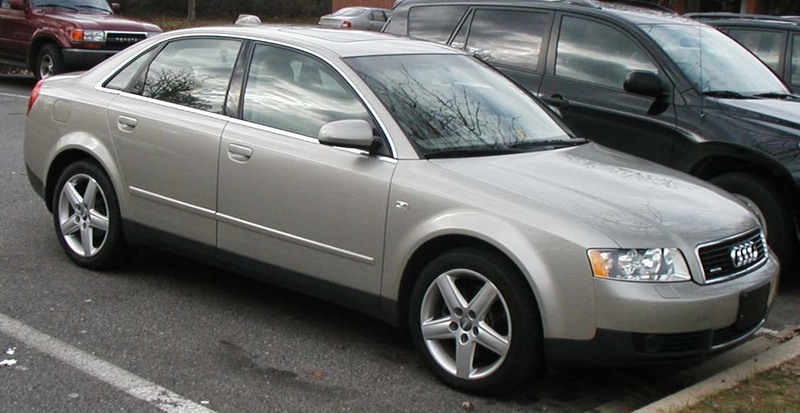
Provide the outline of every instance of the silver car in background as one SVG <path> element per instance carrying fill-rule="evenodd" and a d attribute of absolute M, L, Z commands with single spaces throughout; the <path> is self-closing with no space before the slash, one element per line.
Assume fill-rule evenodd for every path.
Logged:
<path fill-rule="evenodd" d="M 453 388 L 476 393 L 508 392 L 532 377 L 546 362 L 626 364 L 694 361 L 744 341 L 763 323 L 777 290 L 779 266 L 767 247 L 757 219 L 734 197 L 690 176 L 589 142 L 571 134 L 553 114 L 510 81 L 466 54 L 444 46 L 367 32 L 260 26 L 229 26 L 173 31 L 144 41 L 83 74 L 59 76 L 38 83 L 31 94 L 24 149 L 29 181 L 52 213 L 56 235 L 67 255 L 79 266 L 102 270 L 122 264 L 132 245 L 169 249 L 227 269 L 330 300 L 407 328 L 418 351 L 435 375 Z"/>
<path fill-rule="evenodd" d="M 379 8 L 359 7 L 347 7 L 338 10 L 331 14 L 325 15 L 320 18 L 318 24 L 325 28 L 336 28 L 380 31 L 392 14 L 391 10 Z"/>

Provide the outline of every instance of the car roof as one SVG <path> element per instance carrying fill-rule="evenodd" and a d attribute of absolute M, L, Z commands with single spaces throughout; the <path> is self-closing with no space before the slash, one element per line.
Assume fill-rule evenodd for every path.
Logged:
<path fill-rule="evenodd" d="M 751 14 L 723 13 L 687 13 L 685 16 L 699 20 L 708 24 L 720 26 L 733 26 L 790 29 L 795 30 L 800 30 L 800 16 L 778 16 Z"/>
<path fill-rule="evenodd" d="M 329 29 L 310 27 L 279 25 L 229 25 L 227 26 L 209 26 L 172 31 L 168 34 L 176 37 L 190 35 L 223 36 L 245 37 L 260 40 L 270 41 L 303 48 L 323 53 L 329 53 L 344 57 L 381 55 L 420 54 L 465 54 L 460 51 L 446 46 L 405 37 L 382 33 L 366 31 Z"/>
<path fill-rule="evenodd" d="M 657 24 L 672 23 L 697 24 L 697 21 L 683 17 L 664 7 L 638 0 L 507 0 L 400 0 L 395 3 L 395 8 L 437 4 L 494 5 L 505 6 L 532 7 L 544 9 L 559 10 L 582 11 L 594 14 L 600 14 L 611 15 L 634 24 Z"/>

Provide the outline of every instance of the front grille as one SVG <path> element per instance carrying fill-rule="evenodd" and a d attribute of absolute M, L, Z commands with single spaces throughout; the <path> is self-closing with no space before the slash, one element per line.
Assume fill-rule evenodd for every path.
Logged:
<path fill-rule="evenodd" d="M 757 228 L 741 235 L 703 245 L 698 248 L 698 255 L 702 265 L 706 282 L 721 281 L 747 272 L 763 264 L 767 258 L 767 246 L 762 232 Z"/>
<path fill-rule="evenodd" d="M 116 50 L 121 50 L 138 42 L 146 38 L 146 33 L 114 32 L 106 32 L 106 48 Z"/>

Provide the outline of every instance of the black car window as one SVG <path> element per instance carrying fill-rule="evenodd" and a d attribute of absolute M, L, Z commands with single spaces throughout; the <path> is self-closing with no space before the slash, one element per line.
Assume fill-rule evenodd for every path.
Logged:
<path fill-rule="evenodd" d="M 746 29 L 732 28 L 727 33 L 733 38 L 749 50 L 758 57 L 774 71 L 780 74 L 780 56 L 783 49 L 783 35 L 781 32 L 773 31 Z"/>
<path fill-rule="evenodd" d="M 328 122 L 347 119 L 362 119 L 371 122 L 371 117 L 354 92 L 339 74 L 322 61 L 303 53 L 279 47 L 260 44 L 255 47 L 245 89 L 243 108 L 243 119 L 263 125 L 311 137 L 316 138 L 321 127 Z"/>
<path fill-rule="evenodd" d="M 124 90 L 129 87 L 134 77 L 139 71 L 142 65 L 146 63 L 154 52 L 152 48 L 151 50 L 141 55 L 132 61 L 124 68 L 107 81 L 105 85 L 106 88 L 118 90 Z"/>
<path fill-rule="evenodd" d="M 557 55 L 555 71 L 557 76 L 584 81 L 616 89 L 622 90 L 624 80 L 628 73 L 635 70 L 640 70 L 658 73 L 658 69 L 644 50 L 631 39 L 615 28 L 589 20 L 566 16 L 562 19 L 557 49 Z"/>
<path fill-rule="evenodd" d="M 370 20 L 380 22 L 385 22 L 386 20 L 386 16 L 383 11 L 375 10 L 377 11 L 372 11 L 369 16 Z"/>
<path fill-rule="evenodd" d="M 165 46 L 153 60 L 147 71 L 141 93 L 144 96 L 214 113 L 222 113 L 225 99 L 232 73 L 242 41 L 227 39 L 196 39 L 176 40 Z"/>
<path fill-rule="evenodd" d="M 548 14 L 517 10 L 477 10 L 474 14 L 466 43 L 466 50 L 482 60 L 493 65 L 509 66 L 526 70 L 536 70 L 539 65 L 542 47 L 542 40 L 549 18 Z M 454 41 L 452 45 L 457 48 L 464 48 L 463 44 Z M 462 42 L 461 37 L 462 31 L 455 39 Z"/>
<path fill-rule="evenodd" d="M 466 10 L 467 6 L 459 5 L 446 6 L 421 6 L 413 7 L 409 10 L 408 23 L 408 34 L 409 36 L 439 43 L 445 43 Z"/>
<path fill-rule="evenodd" d="M 791 72 L 789 78 L 789 82 L 793 85 L 800 85 L 800 34 L 794 34 L 792 42 L 793 46 L 792 48 L 791 63 Z"/>

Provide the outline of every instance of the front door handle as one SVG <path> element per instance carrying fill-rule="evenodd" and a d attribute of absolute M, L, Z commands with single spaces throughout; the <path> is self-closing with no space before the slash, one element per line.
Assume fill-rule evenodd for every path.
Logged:
<path fill-rule="evenodd" d="M 131 117 L 125 116 L 119 116 L 117 119 L 118 124 L 118 128 L 123 131 L 129 132 L 133 131 L 136 126 L 138 122 L 137 119 Z"/>
<path fill-rule="evenodd" d="M 228 145 L 228 155 L 230 159 L 239 162 L 247 162 L 251 157 L 253 153 L 252 148 L 232 143 Z"/>
<path fill-rule="evenodd" d="M 549 105 L 557 108 L 567 106 L 570 102 L 560 94 L 555 94 L 548 97 L 544 96 L 539 98 L 548 105 Z"/>

